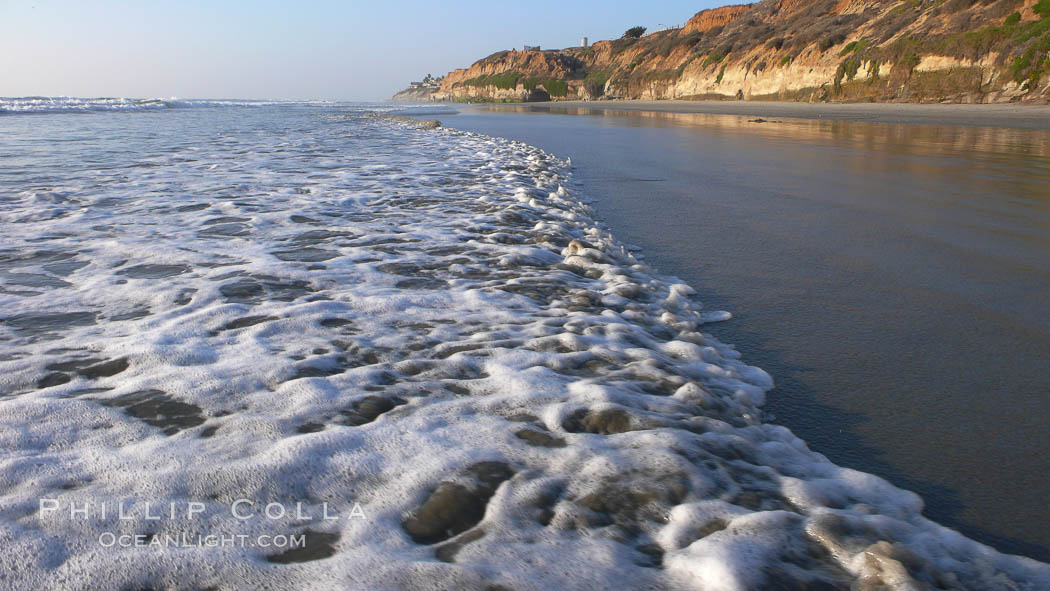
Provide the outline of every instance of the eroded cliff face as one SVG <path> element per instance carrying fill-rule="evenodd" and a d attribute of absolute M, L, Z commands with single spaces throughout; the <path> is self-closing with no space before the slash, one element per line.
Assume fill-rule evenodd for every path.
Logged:
<path fill-rule="evenodd" d="M 1047 102 L 1050 97 L 1050 0 L 765 0 L 756 4 L 728 6 L 696 13 L 683 28 L 653 33 L 642 38 L 599 41 L 590 47 L 540 51 L 502 51 L 448 74 L 433 100 L 662 99 L 744 99 L 882 101 L 996 102 L 1013 101 Z"/>
<path fill-rule="evenodd" d="M 441 87 L 434 95 L 437 100 L 457 99 L 490 100 L 524 100 L 538 87 L 546 90 L 543 83 L 552 80 L 566 81 L 580 78 L 584 73 L 585 63 L 570 50 L 552 51 L 502 51 L 474 63 L 470 68 L 454 70 L 446 75 Z"/>
<path fill-rule="evenodd" d="M 716 27 L 724 27 L 737 17 L 752 8 L 753 4 L 745 4 L 743 5 L 730 5 L 701 11 L 689 19 L 682 31 L 683 34 L 700 33 L 706 32 Z"/>

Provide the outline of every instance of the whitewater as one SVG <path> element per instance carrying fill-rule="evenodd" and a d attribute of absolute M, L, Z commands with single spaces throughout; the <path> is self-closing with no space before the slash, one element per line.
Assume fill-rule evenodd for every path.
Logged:
<path fill-rule="evenodd" d="M 922 517 L 922 499 L 875 476 L 834 465 L 783 427 L 763 421 L 762 406 L 773 379 L 702 329 L 728 314 L 703 310 L 691 287 L 646 265 L 640 253 L 610 236 L 573 180 L 570 164 L 527 144 L 378 116 L 391 106 L 313 102 L 0 98 L 0 586 L 12 589 L 851 589 L 1049 589 L 1050 565 L 1002 554 Z M 304 539 L 299 547 L 282 546 L 277 540 Z"/>

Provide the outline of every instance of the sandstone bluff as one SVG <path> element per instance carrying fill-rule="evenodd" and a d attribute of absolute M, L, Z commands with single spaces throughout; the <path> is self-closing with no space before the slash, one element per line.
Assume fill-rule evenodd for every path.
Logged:
<path fill-rule="evenodd" d="M 495 101 L 631 99 L 954 102 L 1050 102 L 1050 0 L 767 0 L 755 4 L 726 6 L 696 13 L 684 27 L 652 33 L 641 37 L 599 41 L 590 46 L 555 50 L 501 51 L 448 74 L 439 88 L 425 94 L 400 92 L 395 100 Z"/>

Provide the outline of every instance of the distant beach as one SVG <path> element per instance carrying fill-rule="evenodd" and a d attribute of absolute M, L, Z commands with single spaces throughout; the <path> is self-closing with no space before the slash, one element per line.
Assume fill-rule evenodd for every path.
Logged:
<path fill-rule="evenodd" d="M 1050 106 L 1010 104 L 927 104 L 905 103 L 814 103 L 755 101 L 661 101 L 616 100 L 612 101 L 562 101 L 524 104 L 535 110 L 588 110 L 677 113 L 691 113 L 721 115 L 740 115 L 766 119 L 775 118 L 792 118 L 883 123 L 980 126 L 1035 130 L 1050 130 Z M 495 109 L 521 107 L 523 103 L 486 103 L 479 106 Z"/>

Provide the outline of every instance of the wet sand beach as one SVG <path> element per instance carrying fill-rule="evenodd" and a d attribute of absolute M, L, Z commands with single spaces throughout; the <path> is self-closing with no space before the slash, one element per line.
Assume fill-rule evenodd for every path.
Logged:
<path fill-rule="evenodd" d="M 1050 200 L 1049 134 L 1046 108 L 1009 105 L 822 105 L 771 103 L 624 102 L 479 106 L 441 117 L 443 125 L 525 141 L 572 160 L 581 189 L 617 237 L 641 247 L 651 265 L 696 287 L 708 308 L 733 312 L 734 320 L 708 328 L 721 340 L 736 344 L 745 360 L 768 371 L 777 383 L 764 410 L 835 462 L 880 475 L 923 496 L 928 516 L 1005 551 L 1050 560 L 1046 497 L 1050 490 L 1046 397 L 1050 390 L 1045 364 L 1050 355 Z M 869 122 L 921 120 L 938 124 L 898 125 Z"/>
<path fill-rule="evenodd" d="M 610 111 L 723 115 L 742 115 L 757 118 L 791 118 L 878 123 L 971 126 L 1039 130 L 1050 130 L 1050 106 L 1013 104 L 928 104 L 906 103 L 808 103 L 757 101 L 660 101 L 619 100 L 615 101 L 565 101 L 529 104 L 531 111 L 563 112 L 567 109 L 577 109 L 589 111 Z M 486 104 L 486 108 L 505 108 L 514 109 L 522 105 Z"/>

